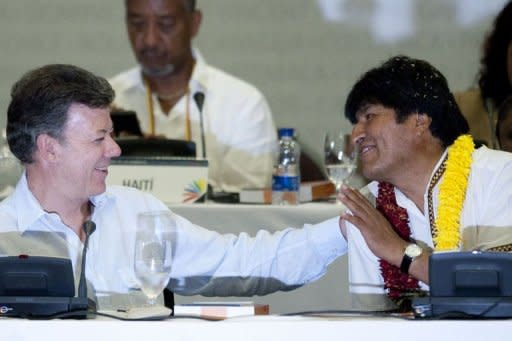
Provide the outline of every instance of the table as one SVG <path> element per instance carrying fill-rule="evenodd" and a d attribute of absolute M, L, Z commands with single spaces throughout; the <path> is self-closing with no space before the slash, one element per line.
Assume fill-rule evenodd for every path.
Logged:
<path fill-rule="evenodd" d="M 341 210 L 340 206 L 330 203 L 309 203 L 293 206 L 253 205 L 204 203 L 206 204 L 182 204 L 170 205 L 171 210 L 185 217 L 194 223 L 224 233 L 238 233 L 243 231 L 253 235 L 260 229 L 274 231 L 289 227 L 301 227 L 305 223 L 314 224 L 339 215 Z M 343 256 L 332 263 L 324 277 L 317 281 L 292 291 L 275 293 L 261 297 L 243 298 L 237 297 L 229 298 L 222 298 L 222 300 L 250 300 L 260 303 L 270 304 L 270 311 L 274 314 L 316 310 L 326 310 L 331 309 L 342 310 L 351 308 L 348 287 L 347 257 Z M 219 298 L 208 298 L 200 296 L 186 296 L 175 295 L 176 303 L 189 303 L 195 301 L 218 301 Z"/>
<path fill-rule="evenodd" d="M 159 321 L 122 322 L 114 320 L 99 319 L 89 320 L 66 320 L 32 321 L 16 319 L 0 319 L 0 328 L 3 340 L 41 340 L 64 341 L 117 340 L 127 341 L 134 340 L 149 340 L 153 341 L 166 340 L 284 340 L 358 340 L 385 341 L 389 340 L 412 339 L 416 341 L 451 340 L 462 340 L 467 341 L 487 339 L 492 340 L 508 340 L 512 334 L 512 324 L 510 320 L 442 320 L 432 321 L 404 320 L 392 318 L 352 318 L 348 317 L 335 319 L 271 316 L 238 318 L 217 322 L 186 319 Z"/>

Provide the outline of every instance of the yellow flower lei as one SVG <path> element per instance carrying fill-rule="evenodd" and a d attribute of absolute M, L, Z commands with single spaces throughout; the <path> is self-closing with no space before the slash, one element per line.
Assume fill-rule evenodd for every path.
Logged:
<path fill-rule="evenodd" d="M 437 230 L 437 235 L 434 239 L 434 244 L 439 251 L 453 250 L 458 248 L 460 239 L 460 217 L 465 197 L 472 160 L 472 154 L 474 150 L 474 144 L 470 135 L 461 135 L 455 141 L 448 151 L 448 156 L 445 173 L 441 181 L 439 193 L 439 203 L 436 222 Z"/>

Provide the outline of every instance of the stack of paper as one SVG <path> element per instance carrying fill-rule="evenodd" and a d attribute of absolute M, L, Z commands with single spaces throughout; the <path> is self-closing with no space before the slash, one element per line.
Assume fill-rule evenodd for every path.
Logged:
<path fill-rule="evenodd" d="M 299 193 L 299 202 L 307 202 L 319 200 L 328 200 L 335 192 L 335 186 L 329 181 L 315 181 L 311 182 L 304 182 L 300 184 Z M 270 188 L 265 189 L 245 189 L 240 192 L 240 203 L 247 203 L 272 204 L 272 192 Z"/>
<path fill-rule="evenodd" d="M 253 302 L 247 301 L 242 302 L 197 302 L 189 304 L 177 304 L 174 308 L 174 316 L 188 316 L 201 317 L 211 319 L 224 319 L 234 317 L 260 315 L 269 315 L 269 304 L 256 304 Z"/>

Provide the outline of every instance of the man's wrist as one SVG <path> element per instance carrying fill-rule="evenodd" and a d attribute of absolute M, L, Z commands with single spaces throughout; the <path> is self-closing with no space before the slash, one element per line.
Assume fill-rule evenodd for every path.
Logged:
<path fill-rule="evenodd" d="M 418 244 L 414 243 L 409 243 L 406 247 L 404 251 L 400 267 L 401 272 L 408 274 L 411 265 L 415 259 L 421 256 L 424 251 Z"/>

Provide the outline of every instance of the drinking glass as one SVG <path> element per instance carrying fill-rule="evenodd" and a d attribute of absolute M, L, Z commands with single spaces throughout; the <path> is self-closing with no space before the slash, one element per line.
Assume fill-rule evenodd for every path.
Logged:
<path fill-rule="evenodd" d="M 158 296 L 166 286 L 170 278 L 173 255 L 173 248 L 176 238 L 176 222 L 172 215 L 169 211 L 153 211 L 149 212 L 140 213 L 137 218 L 136 240 L 135 242 L 134 265 L 135 275 L 139 282 L 142 291 L 147 296 L 149 306 L 154 305 Z"/>
<path fill-rule="evenodd" d="M 335 185 L 336 191 L 336 202 L 341 203 L 338 198 L 339 193 L 342 186 L 355 170 L 357 167 L 357 156 L 358 154 L 357 147 L 351 143 L 350 135 L 344 135 L 340 132 L 329 132 L 325 135 L 324 146 L 324 164 L 329 180 Z"/>

